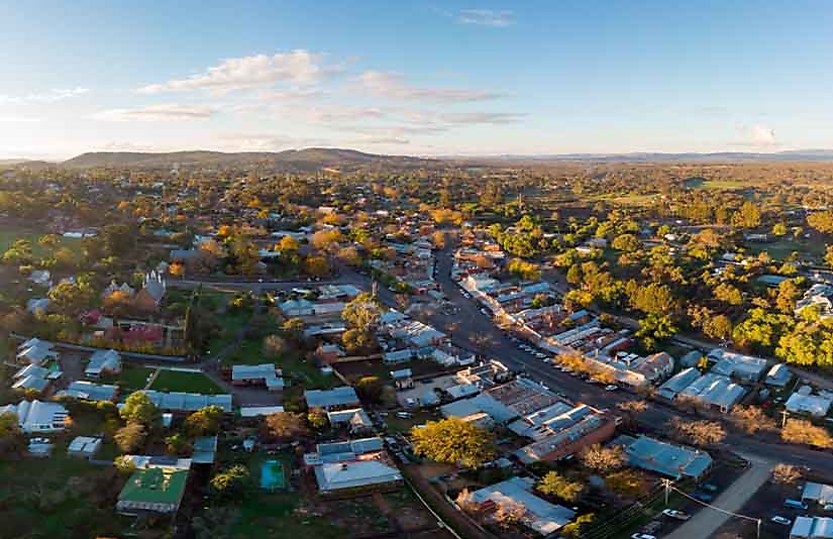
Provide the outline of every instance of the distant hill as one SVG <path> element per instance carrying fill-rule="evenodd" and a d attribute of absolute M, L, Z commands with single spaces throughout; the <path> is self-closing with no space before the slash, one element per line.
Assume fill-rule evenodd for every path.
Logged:
<path fill-rule="evenodd" d="M 564 161 L 652 163 L 671 162 L 704 163 L 778 162 L 823 161 L 833 161 L 833 150 L 816 149 L 818 150 L 795 150 L 767 153 L 741 152 L 687 153 L 663 153 L 641 152 L 618 154 L 564 154 L 542 155 L 504 155 L 482 158 L 482 160 L 507 163 L 512 162 L 534 162 L 541 163 L 549 161 Z"/>
<path fill-rule="evenodd" d="M 122 152 L 93 152 L 85 153 L 61 163 L 62 166 L 72 168 L 120 167 L 129 168 L 212 167 L 241 166 L 259 164 L 281 168 L 301 170 L 315 170 L 327 167 L 348 167 L 377 164 L 404 167 L 415 167 L 424 166 L 437 161 L 405 156 L 390 156 L 370 154 L 348 149 L 309 148 L 300 150 L 290 150 L 278 152 L 246 152 L 230 153 L 210 151 L 186 151 L 162 153 Z"/>

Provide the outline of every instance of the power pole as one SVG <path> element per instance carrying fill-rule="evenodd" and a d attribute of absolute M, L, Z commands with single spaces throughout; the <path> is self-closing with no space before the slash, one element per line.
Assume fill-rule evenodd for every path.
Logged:
<path fill-rule="evenodd" d="M 785 427 L 788 416 L 788 411 L 785 409 L 781 411 L 782 419 L 782 427 L 781 425 L 782 431 Z"/>
<path fill-rule="evenodd" d="M 671 487 L 671 481 L 668 479 L 663 479 L 664 490 L 665 496 L 665 505 L 667 508 L 669 501 L 669 495 Z"/>

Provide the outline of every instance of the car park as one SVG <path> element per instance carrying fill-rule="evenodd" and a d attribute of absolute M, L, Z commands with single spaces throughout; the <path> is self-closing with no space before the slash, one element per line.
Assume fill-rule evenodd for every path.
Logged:
<path fill-rule="evenodd" d="M 791 524 L 792 522 L 791 520 L 787 518 L 782 516 L 777 515 L 770 518 L 771 522 L 787 526 Z"/>

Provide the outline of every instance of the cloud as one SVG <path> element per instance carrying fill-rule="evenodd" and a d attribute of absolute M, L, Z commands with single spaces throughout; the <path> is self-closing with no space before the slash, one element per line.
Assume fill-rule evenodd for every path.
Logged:
<path fill-rule="evenodd" d="M 167 82 L 140 87 L 137 91 L 144 94 L 155 94 L 169 92 L 196 91 L 208 91 L 219 93 L 270 86 L 277 83 L 284 82 L 303 86 L 317 83 L 326 75 L 339 70 L 340 68 L 320 65 L 324 55 L 299 49 L 284 53 L 278 53 L 270 56 L 263 54 L 223 60 L 219 65 L 210 67 L 203 73 L 192 75 L 187 78 L 171 80 Z"/>
<path fill-rule="evenodd" d="M 755 147 L 772 147 L 778 145 L 774 129 L 761 124 L 751 124 L 753 125 L 738 124 L 737 128 L 740 134 L 742 140 L 740 144 Z"/>
<path fill-rule="evenodd" d="M 479 101 L 497 98 L 499 95 L 493 93 L 473 90 L 450 88 L 436 88 L 416 87 L 406 84 L 398 74 L 387 72 L 369 70 L 359 75 L 359 82 L 363 89 L 375 97 L 389 99 L 417 101 L 452 102 L 468 102 Z"/>
<path fill-rule="evenodd" d="M 30 117 L 31 116 L 11 115 L 4 115 L 0 114 L 0 123 L 34 123 L 42 121 L 40 118 Z"/>
<path fill-rule="evenodd" d="M 468 124 L 466 125 L 490 124 L 494 125 L 501 124 L 517 123 L 525 117 L 525 114 L 517 113 L 493 112 L 466 112 L 464 113 L 445 113 L 440 115 L 441 120 L 453 124 Z"/>
<path fill-rule="evenodd" d="M 293 148 L 320 146 L 334 146 L 333 141 L 320 138 L 311 138 L 295 137 L 281 134 L 263 133 L 225 133 L 218 136 L 220 147 L 225 151 L 278 151 Z"/>
<path fill-rule="evenodd" d="M 495 28 L 506 27 L 512 25 L 515 21 L 514 16 L 512 11 L 508 10 L 472 9 L 465 9 L 460 11 L 456 19 L 460 24 L 466 24 L 484 26 Z"/>
<path fill-rule="evenodd" d="M 321 91 L 317 89 L 307 88 L 299 89 L 283 91 L 264 91 L 257 94 L 257 99 L 264 101 L 293 101 L 306 100 L 318 97 L 321 95 Z"/>
<path fill-rule="evenodd" d="M 24 96 L 11 96 L 0 94 L 0 103 L 12 103 L 16 104 L 23 103 L 51 103 L 79 96 L 88 93 L 89 89 L 81 87 L 72 88 L 52 89 L 45 92 L 29 94 Z"/>
<path fill-rule="evenodd" d="M 217 112 L 217 108 L 201 105 L 169 104 L 160 104 L 136 108 L 111 109 L 98 112 L 93 115 L 94 119 L 109 121 L 176 121 L 206 119 L 214 116 Z"/>

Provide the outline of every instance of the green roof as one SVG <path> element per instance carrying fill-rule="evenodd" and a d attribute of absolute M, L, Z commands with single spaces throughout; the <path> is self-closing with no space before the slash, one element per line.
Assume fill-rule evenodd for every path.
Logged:
<path fill-rule="evenodd" d="M 123 488 L 119 496 L 119 501 L 143 503 L 178 504 L 185 489 L 189 470 L 165 470 L 161 468 L 150 468 L 142 470 L 136 470 L 131 476 Z"/>

